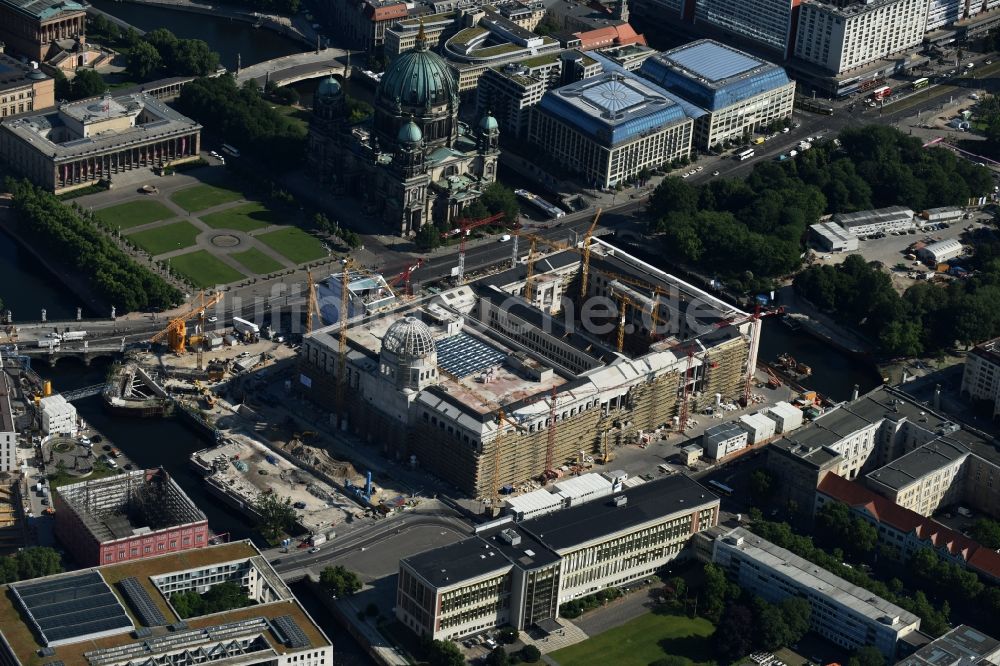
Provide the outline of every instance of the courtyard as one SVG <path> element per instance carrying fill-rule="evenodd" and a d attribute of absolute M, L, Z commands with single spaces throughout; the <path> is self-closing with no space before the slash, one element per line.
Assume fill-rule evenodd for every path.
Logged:
<path fill-rule="evenodd" d="M 653 662 L 671 655 L 679 657 L 689 664 L 706 663 L 714 659 L 710 638 L 715 628 L 709 621 L 699 617 L 691 618 L 683 616 L 654 613 L 643 614 L 617 627 L 603 632 L 574 645 L 549 653 L 548 658 L 562 666 L 603 666 L 607 664 L 618 666 L 647 666 Z"/>
<path fill-rule="evenodd" d="M 249 199 L 240 187 L 226 179 L 214 184 L 196 183 L 163 193 L 130 195 L 125 201 L 119 196 L 109 203 L 97 206 L 94 212 L 101 224 L 116 231 L 155 260 L 167 263 L 171 269 L 199 288 L 208 288 L 293 269 L 301 264 L 325 258 L 330 254 L 321 241 L 293 225 L 279 212 L 263 202 Z"/>

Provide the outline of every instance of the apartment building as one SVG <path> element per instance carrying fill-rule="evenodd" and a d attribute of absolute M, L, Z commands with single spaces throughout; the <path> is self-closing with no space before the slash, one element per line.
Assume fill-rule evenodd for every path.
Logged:
<path fill-rule="evenodd" d="M 926 23 L 928 0 L 873 0 L 869 2 L 855 2 L 842 6 L 817 0 L 803 0 L 800 6 L 794 53 L 797 58 L 816 65 L 828 72 L 836 75 L 863 67 L 880 59 L 889 59 L 922 43 Z"/>
<path fill-rule="evenodd" d="M 795 24 L 797 17 L 800 0 L 756 0 L 750 3 L 743 0 L 694 0 L 694 23 L 706 23 L 717 29 L 722 30 L 749 41 L 759 46 L 775 52 L 783 58 L 790 57 L 794 42 Z"/>
<path fill-rule="evenodd" d="M 815 565 L 789 551 L 759 537 L 744 528 L 737 528 L 714 540 L 712 558 L 740 587 L 773 603 L 792 597 L 803 597 L 811 605 L 810 626 L 813 631 L 848 651 L 873 644 L 891 662 L 896 658 L 898 642 L 919 629 L 920 618 L 898 606 Z"/>
<path fill-rule="evenodd" d="M 973 401 L 982 401 L 992 406 L 992 413 L 995 421 L 1000 415 L 1000 337 L 976 346 L 967 354 L 962 377 L 961 392 L 962 396 Z"/>
<path fill-rule="evenodd" d="M 508 517 L 479 527 L 474 537 L 401 560 L 397 591 L 396 617 L 419 635 L 437 639 L 452 639 L 508 624 L 523 629 L 538 625 L 547 626 L 558 617 L 558 605 L 612 586 L 624 585 L 652 574 L 680 555 L 693 535 L 717 525 L 720 500 L 688 477 L 674 476 L 636 486 L 615 494 L 520 522 Z"/>
<path fill-rule="evenodd" d="M 865 478 L 866 485 L 895 503 L 924 516 L 930 516 L 942 508 L 960 500 L 963 492 L 962 474 L 967 460 L 971 454 L 969 450 L 957 442 L 942 439 L 922 446 L 876 470 L 868 473 Z"/>
<path fill-rule="evenodd" d="M 770 124 L 792 116 L 796 84 L 789 79 L 783 68 L 721 43 L 708 39 L 692 42 L 646 59 L 639 70 L 639 74 L 703 111 L 695 121 L 695 143 L 701 150 L 716 147 L 728 141 L 740 141 L 745 134 L 759 131 Z"/>

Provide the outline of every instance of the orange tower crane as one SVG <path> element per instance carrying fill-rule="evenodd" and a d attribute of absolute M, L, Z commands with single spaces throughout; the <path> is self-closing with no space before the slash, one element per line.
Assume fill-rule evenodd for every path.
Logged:
<path fill-rule="evenodd" d="M 205 310 L 222 300 L 224 295 L 220 292 L 207 297 L 203 290 L 195 299 L 198 304 L 176 317 L 172 318 L 166 327 L 153 335 L 149 340 L 150 343 L 158 343 L 166 337 L 168 348 L 175 353 L 184 353 L 186 349 L 187 334 L 186 329 L 186 322 L 195 317 L 199 318 L 199 323 L 203 326 L 205 318 Z"/>

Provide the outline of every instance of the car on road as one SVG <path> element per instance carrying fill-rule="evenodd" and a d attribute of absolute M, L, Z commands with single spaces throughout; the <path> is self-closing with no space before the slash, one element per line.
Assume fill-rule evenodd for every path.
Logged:
<path fill-rule="evenodd" d="M 721 173 L 717 170 L 715 170 L 712 172 L 712 176 L 717 176 Z"/>
<path fill-rule="evenodd" d="M 220 156 L 218 152 L 213 150 L 208 153 L 213 157 L 217 158 Z"/>
<path fill-rule="evenodd" d="M 783 127 L 781 131 L 783 134 L 786 134 L 790 132 L 790 129 L 787 127 Z"/>
<path fill-rule="evenodd" d="M 308 553 L 313 554 L 319 553 L 321 549 L 317 546 L 313 546 L 315 547 L 310 548 L 308 552 Z"/>
<path fill-rule="evenodd" d="M 207 321 L 210 323 L 215 323 L 218 321 L 218 317 L 216 316 L 212 316 L 207 319 Z"/>
<path fill-rule="evenodd" d="M 695 170 L 696 172 L 700 172 L 702 171 L 704 167 L 702 166 L 697 166 Z"/>
<path fill-rule="evenodd" d="M 681 177 L 683 178 L 687 178 L 690 177 L 691 174 L 688 172 L 684 172 Z"/>

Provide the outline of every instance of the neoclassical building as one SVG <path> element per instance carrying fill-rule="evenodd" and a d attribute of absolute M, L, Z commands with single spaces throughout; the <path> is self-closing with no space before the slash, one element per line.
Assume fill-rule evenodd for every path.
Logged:
<path fill-rule="evenodd" d="M 463 208 L 478 198 L 486 186 L 495 181 L 499 152 L 499 127 L 496 119 L 487 113 L 473 130 L 458 120 L 459 98 L 457 87 L 443 59 L 428 49 L 425 37 L 421 33 L 416 48 L 397 57 L 385 72 L 376 91 L 374 118 L 362 125 L 350 125 L 343 91 L 334 77 L 323 81 L 317 90 L 309 133 L 308 160 L 311 174 L 335 193 L 351 193 L 362 199 L 366 212 L 376 216 L 401 235 L 412 235 L 427 223 L 446 225 L 461 216 Z"/>

